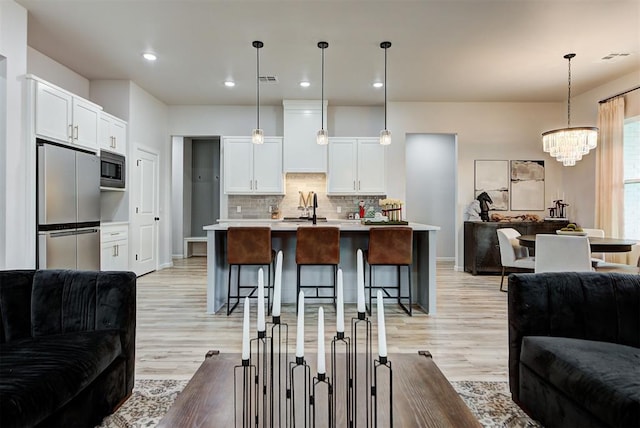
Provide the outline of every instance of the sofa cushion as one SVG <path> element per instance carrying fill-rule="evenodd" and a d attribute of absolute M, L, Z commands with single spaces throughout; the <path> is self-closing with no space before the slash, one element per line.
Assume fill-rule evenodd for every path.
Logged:
<path fill-rule="evenodd" d="M 102 331 L 80 332 L 19 340 L 0 345 L 0 413 L 3 427 L 22 426 L 33 426 L 63 406 L 93 381 L 122 353 L 120 336 L 118 330 L 104 330 Z"/>
<path fill-rule="evenodd" d="M 566 338 L 534 336 L 526 336 L 522 341 L 521 363 L 576 403 L 587 409 L 599 419 L 615 426 L 637 426 L 640 421 L 640 349 L 633 347 L 605 342 Z"/>

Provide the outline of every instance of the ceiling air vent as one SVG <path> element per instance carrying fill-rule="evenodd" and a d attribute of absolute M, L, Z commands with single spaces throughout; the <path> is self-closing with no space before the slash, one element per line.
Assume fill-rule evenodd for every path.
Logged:
<path fill-rule="evenodd" d="M 260 83 L 273 84 L 277 84 L 278 82 L 277 76 L 271 76 L 267 75 L 265 76 L 259 76 L 259 81 Z"/>
<path fill-rule="evenodd" d="M 630 53 L 611 53 L 601 58 L 604 61 L 608 61 L 621 57 L 625 57 L 630 55 Z"/>

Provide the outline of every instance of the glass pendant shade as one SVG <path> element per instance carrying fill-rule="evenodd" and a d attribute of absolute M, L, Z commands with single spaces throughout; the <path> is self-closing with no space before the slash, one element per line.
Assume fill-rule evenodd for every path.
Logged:
<path fill-rule="evenodd" d="M 317 145 L 327 145 L 329 141 L 328 138 L 328 134 L 326 130 L 322 129 L 317 132 L 316 141 Z"/>
<path fill-rule="evenodd" d="M 261 129 L 254 129 L 252 132 L 252 143 L 255 144 L 263 144 L 264 142 L 264 137 L 263 130 Z"/>
<path fill-rule="evenodd" d="M 542 134 L 543 140 L 543 150 L 548 153 L 558 161 L 562 162 L 564 166 L 574 166 L 576 162 L 582 159 L 582 156 L 588 154 L 589 151 L 597 146 L 597 136 L 598 128 L 592 127 L 575 127 L 571 128 L 566 128 L 549 131 Z"/>
<path fill-rule="evenodd" d="M 380 139 L 379 143 L 382 145 L 390 145 L 391 143 L 391 131 L 390 131 L 386 129 L 380 132 Z"/>
<path fill-rule="evenodd" d="M 577 161 L 580 161 L 584 155 L 588 154 L 590 150 L 596 148 L 598 135 L 598 128 L 594 127 L 571 127 L 570 105 L 571 95 L 571 59 L 577 56 L 573 53 L 569 53 L 563 57 L 568 60 L 568 90 L 567 113 L 567 127 L 546 132 L 542 134 L 543 142 L 543 151 L 548 153 L 558 161 L 563 163 L 563 166 L 575 166 Z"/>

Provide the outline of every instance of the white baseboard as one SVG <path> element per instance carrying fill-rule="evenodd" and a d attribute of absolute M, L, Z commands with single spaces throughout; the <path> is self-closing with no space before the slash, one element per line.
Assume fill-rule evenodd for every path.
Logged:
<path fill-rule="evenodd" d="M 166 262 L 168 263 L 164 263 L 159 266 L 158 270 L 162 270 L 164 269 L 173 267 L 173 262 Z"/>
<path fill-rule="evenodd" d="M 464 267 L 462 266 L 454 266 L 454 271 L 460 272 L 464 272 Z"/>
<path fill-rule="evenodd" d="M 436 261 L 455 261 L 455 257 L 436 257 Z"/>
<path fill-rule="evenodd" d="M 182 253 L 178 254 L 172 254 L 172 259 L 180 259 L 184 258 Z"/>

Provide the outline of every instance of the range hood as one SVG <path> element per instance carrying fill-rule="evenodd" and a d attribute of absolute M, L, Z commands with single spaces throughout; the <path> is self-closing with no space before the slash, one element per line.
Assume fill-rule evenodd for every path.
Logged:
<path fill-rule="evenodd" d="M 321 126 L 321 120 L 325 121 L 323 127 L 327 130 L 327 116 L 326 112 L 328 101 L 324 100 L 324 104 L 319 100 L 283 100 L 283 124 L 284 134 L 283 142 L 284 172 L 313 173 L 327 173 L 327 146 L 316 145 L 316 135 Z M 323 107 L 325 112 L 323 116 Z"/>

